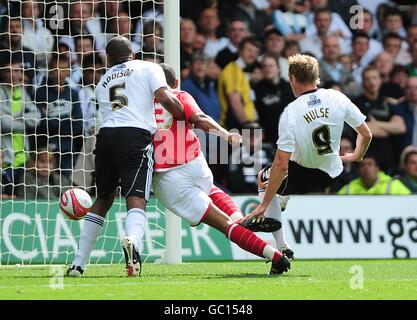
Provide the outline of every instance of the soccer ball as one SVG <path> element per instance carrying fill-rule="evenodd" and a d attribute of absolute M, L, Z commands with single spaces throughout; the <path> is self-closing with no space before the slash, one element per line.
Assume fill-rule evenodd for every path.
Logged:
<path fill-rule="evenodd" d="M 60 202 L 60 206 L 61 212 L 69 218 L 73 220 L 78 220 L 83 219 L 91 207 L 92 205 L 92 200 L 89 194 L 85 191 L 81 189 L 77 188 L 73 188 L 68 190 L 61 195 Z"/>

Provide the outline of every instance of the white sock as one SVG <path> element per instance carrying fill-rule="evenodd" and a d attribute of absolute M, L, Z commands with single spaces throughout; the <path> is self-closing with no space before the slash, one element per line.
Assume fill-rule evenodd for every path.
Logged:
<path fill-rule="evenodd" d="M 277 253 L 277 250 L 271 246 L 270 245 L 266 245 L 263 251 L 263 256 L 271 261 L 273 261 L 276 253 Z"/>
<path fill-rule="evenodd" d="M 141 209 L 137 208 L 133 208 L 128 211 L 125 223 L 126 235 L 128 237 L 134 239 L 134 244 L 139 254 L 142 248 L 142 241 L 144 236 L 145 230 L 146 217 L 145 212 Z"/>
<path fill-rule="evenodd" d="M 73 265 L 77 266 L 81 266 L 83 270 L 90 257 L 92 249 L 93 250 L 102 227 L 104 223 L 104 218 L 94 213 L 88 212 L 86 216 L 80 238 L 79 243 L 78 249 L 74 260 Z"/>
<path fill-rule="evenodd" d="M 275 239 L 277 246 L 277 247 L 280 251 L 281 249 L 284 245 L 288 246 L 285 239 L 284 228 L 283 218 L 282 215 L 280 203 L 280 199 L 276 196 L 274 196 L 265 213 L 264 214 L 265 217 L 268 217 L 276 219 L 281 222 L 282 226 L 279 230 L 272 233 Z M 261 201 L 263 200 L 265 193 L 266 192 L 259 192 L 259 197 Z"/>

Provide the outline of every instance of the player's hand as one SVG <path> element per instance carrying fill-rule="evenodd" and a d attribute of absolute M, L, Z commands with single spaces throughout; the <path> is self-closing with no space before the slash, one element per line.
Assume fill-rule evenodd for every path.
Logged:
<path fill-rule="evenodd" d="M 250 220 L 256 217 L 263 216 L 266 210 L 267 209 L 260 205 L 259 204 L 251 213 L 245 217 L 243 221 L 248 220 Z"/>
<path fill-rule="evenodd" d="M 362 160 L 363 159 L 361 159 L 354 154 L 352 153 L 347 153 L 342 156 L 340 156 L 341 160 L 344 162 L 358 162 Z"/>
<path fill-rule="evenodd" d="M 230 133 L 230 131 L 227 135 L 226 140 L 227 138 L 228 143 L 232 145 L 232 146 L 236 146 L 241 144 L 242 142 L 242 136 L 240 134 L 236 133 Z"/>

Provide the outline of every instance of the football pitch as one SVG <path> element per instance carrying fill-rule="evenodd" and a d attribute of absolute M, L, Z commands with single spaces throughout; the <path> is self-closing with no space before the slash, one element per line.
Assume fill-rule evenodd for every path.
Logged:
<path fill-rule="evenodd" d="M 268 300 L 299 299 L 417 299 L 417 260 L 322 260 L 318 261 L 304 260 L 294 260 L 290 272 L 274 278 L 267 275 L 270 265 L 261 261 L 251 262 L 210 262 L 184 263 L 180 265 L 166 265 L 144 264 L 141 278 L 126 278 L 123 264 L 101 266 L 93 265 L 88 266 L 83 278 L 63 278 L 59 275 L 67 270 L 65 266 L 0 266 L 0 299 L 16 299 L 20 300 L 33 299 L 77 299 L 81 300 L 92 299 L 193 300 L 216 300 L 223 299 L 232 300 L 236 299 L 249 300 L 264 299 Z"/>

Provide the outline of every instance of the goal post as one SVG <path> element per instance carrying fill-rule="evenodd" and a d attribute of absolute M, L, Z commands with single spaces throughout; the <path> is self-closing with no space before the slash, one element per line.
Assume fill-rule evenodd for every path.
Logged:
<path fill-rule="evenodd" d="M 179 0 L 164 1 L 164 48 L 165 62 L 174 68 L 178 79 L 180 79 L 180 9 Z M 161 263 L 170 264 L 180 264 L 182 261 L 182 248 L 181 225 L 181 219 L 168 210 L 165 211 L 166 226 L 166 250 Z"/>

